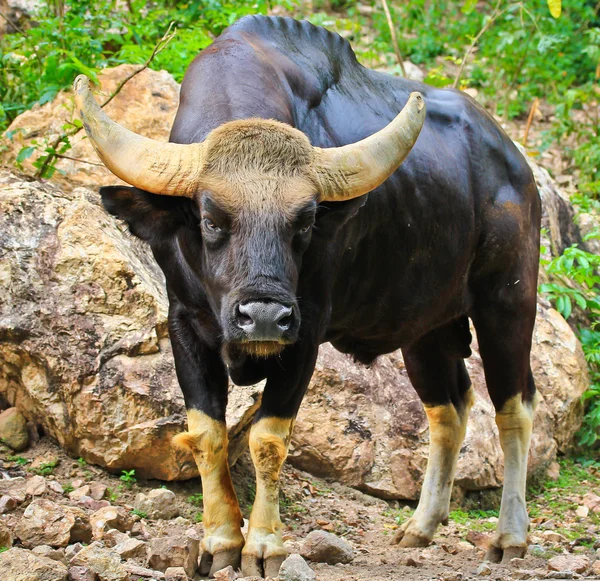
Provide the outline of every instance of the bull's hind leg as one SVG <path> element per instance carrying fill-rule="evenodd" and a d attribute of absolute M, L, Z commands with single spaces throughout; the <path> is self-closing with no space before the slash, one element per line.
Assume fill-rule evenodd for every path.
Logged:
<path fill-rule="evenodd" d="M 524 556 L 527 549 L 527 534 L 529 523 L 526 505 L 526 482 L 528 457 L 536 398 L 536 391 L 529 361 L 535 312 L 535 290 L 527 299 L 516 300 L 510 304 L 488 304 L 477 311 L 473 318 L 477 333 L 488 389 L 496 411 L 496 421 L 504 454 L 504 485 L 497 531 L 491 542 L 486 558 L 494 562 L 509 562 L 511 558 Z"/>
<path fill-rule="evenodd" d="M 407 370 L 412 383 L 424 404 L 430 427 L 430 446 L 428 463 L 418 506 L 413 516 L 397 532 L 394 541 L 404 547 L 428 546 L 439 524 L 447 522 L 453 482 L 460 449 L 466 432 L 468 414 L 473 401 L 473 395 L 463 358 L 470 354 L 468 323 L 465 319 L 435 331 L 409 348 L 403 350 Z"/>

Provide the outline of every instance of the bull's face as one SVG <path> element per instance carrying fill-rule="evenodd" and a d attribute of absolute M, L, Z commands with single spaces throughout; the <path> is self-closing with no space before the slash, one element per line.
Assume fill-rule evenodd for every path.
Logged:
<path fill-rule="evenodd" d="M 85 78 L 79 77 L 75 83 L 76 100 L 88 135 L 105 164 L 119 177 L 145 192 L 190 198 L 186 205 L 199 219 L 194 234 L 185 238 L 189 243 L 176 245 L 176 249 L 201 285 L 220 327 L 223 341 L 253 355 L 264 356 L 275 354 L 297 339 L 301 321 L 297 295 L 298 280 L 303 255 L 310 243 L 318 201 L 343 201 L 364 195 L 385 181 L 408 154 L 417 139 L 425 117 L 422 96 L 413 94 L 400 114 L 387 127 L 358 143 L 337 148 L 322 149 L 312 146 L 305 134 L 285 124 L 265 119 L 253 119 L 229 122 L 213 130 L 202 143 L 186 145 L 158 143 L 131 133 L 110 120 L 95 103 Z M 161 224 L 144 223 L 143 228 L 128 219 L 134 233 L 151 242 L 156 239 L 158 230 L 177 236 L 176 220 L 165 203 Z M 132 199 L 107 209 L 126 218 L 140 212 L 141 201 Z M 171 270 L 166 260 L 162 269 Z"/>

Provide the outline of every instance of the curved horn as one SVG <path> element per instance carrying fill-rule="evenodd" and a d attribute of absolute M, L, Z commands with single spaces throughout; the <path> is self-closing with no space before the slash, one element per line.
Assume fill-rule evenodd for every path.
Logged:
<path fill-rule="evenodd" d="M 87 134 L 102 161 L 111 172 L 129 184 L 155 194 L 191 197 L 197 190 L 204 157 L 202 144 L 194 144 L 186 145 L 160 142 L 140 136 L 111 120 L 98 105 L 91 93 L 88 78 L 82 74 L 75 79 L 73 87 L 76 103 Z"/>
<path fill-rule="evenodd" d="M 361 196 L 371 191 L 381 184 L 394 172 L 407 156 L 417 140 L 425 119 L 426 108 L 422 95 L 413 91 L 401 112 L 385 127 L 376 133 L 356 143 L 340 147 L 323 149 L 315 147 L 315 167 L 322 201 L 342 201 Z"/>

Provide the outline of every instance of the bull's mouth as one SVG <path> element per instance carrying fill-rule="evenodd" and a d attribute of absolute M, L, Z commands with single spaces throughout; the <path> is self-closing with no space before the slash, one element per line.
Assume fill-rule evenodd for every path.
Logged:
<path fill-rule="evenodd" d="M 280 354 L 287 345 L 285 342 L 273 341 L 245 341 L 235 344 L 239 349 L 246 354 L 260 358 L 265 358 Z"/>

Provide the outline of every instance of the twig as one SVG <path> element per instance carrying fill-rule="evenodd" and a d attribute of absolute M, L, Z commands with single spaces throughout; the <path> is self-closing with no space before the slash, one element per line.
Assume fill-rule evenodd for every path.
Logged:
<path fill-rule="evenodd" d="M 102 108 L 109 104 L 119 93 L 129 81 L 148 67 L 152 61 L 168 44 L 174 37 L 176 33 L 171 31 L 175 23 L 171 22 L 167 30 L 163 36 L 155 46 L 150 56 L 146 62 L 120 82 L 116 88 L 111 94 L 100 106 Z M 34 176 L 36 179 L 44 176 L 47 169 L 56 157 L 65 157 L 72 160 L 84 162 L 85 161 L 55 153 L 56 148 L 63 142 L 68 141 L 69 137 L 73 136 L 81 131 L 82 127 L 78 127 L 69 132 L 65 132 L 56 138 L 54 142 L 47 148 L 55 152 L 49 153 Z M 95 163 L 93 162 L 85 162 L 88 163 Z"/>
<path fill-rule="evenodd" d="M 395 29 L 389 8 L 386 0 L 382 0 L 383 7 L 392 39 L 393 48 L 403 75 L 406 79 L 406 72 L 404 64 L 403 58 L 400 51 Z"/>
<path fill-rule="evenodd" d="M 459 69 L 457 73 L 453 84 L 453 88 L 457 88 L 461 76 L 467 61 L 474 49 L 481 36 L 486 32 L 498 16 L 502 13 L 499 9 L 502 0 L 498 0 L 490 17 L 476 36 L 474 37 L 463 58 Z"/>
<path fill-rule="evenodd" d="M 104 167 L 104 165 L 100 163 L 90 161 L 78 158 L 76 158 L 62 154 L 53 154 L 56 155 L 54 156 L 59 158 L 66 159 L 78 162 L 84 163 L 101 167 Z"/>
<path fill-rule="evenodd" d="M 531 107 L 526 126 L 523 139 L 523 146 L 526 147 L 529 131 L 533 121 L 534 116 L 539 104 L 539 99 L 536 97 L 533 102 Z"/>
<path fill-rule="evenodd" d="M 8 24 L 14 28 L 14 30 L 24 35 L 26 35 L 25 31 L 16 24 L 1 11 L 0 10 L 0 15 Z"/>

